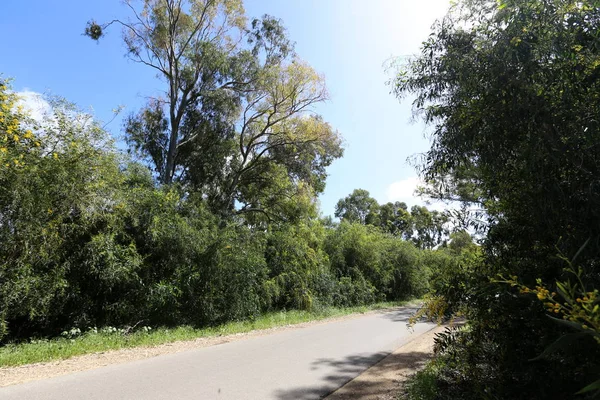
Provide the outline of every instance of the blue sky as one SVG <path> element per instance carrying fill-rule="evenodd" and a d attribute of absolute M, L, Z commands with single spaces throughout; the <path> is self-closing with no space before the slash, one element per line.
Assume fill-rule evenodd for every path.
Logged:
<path fill-rule="evenodd" d="M 423 124 L 411 122 L 410 98 L 400 102 L 392 96 L 386 82 L 390 76 L 383 64 L 392 57 L 414 54 L 426 38 L 435 19 L 444 16 L 450 0 L 245 0 L 247 15 L 255 18 L 266 13 L 282 19 L 296 45 L 297 54 L 326 76 L 331 99 L 317 109 L 344 137 L 346 144 L 345 156 L 330 167 L 326 191 L 320 198 L 323 215 L 333 214 L 335 203 L 356 188 L 368 189 L 379 202 L 400 200 L 412 204 L 420 203 L 410 195 L 416 183 L 416 172 L 406 162 L 407 157 L 427 150 L 429 145 Z M 0 35 L 9 45 L 0 61 L 0 74 L 15 79 L 14 88 L 18 91 L 50 92 L 62 96 L 86 109 L 91 109 L 98 118 L 106 121 L 111 118 L 111 110 L 120 105 L 125 105 L 125 114 L 137 110 L 146 97 L 162 90 L 162 84 L 150 69 L 126 60 L 118 29 L 113 30 L 97 44 L 82 35 L 86 22 L 92 18 L 101 22 L 126 16 L 128 9 L 117 0 L 30 0 L 5 2 L 0 13 Z M 108 128 L 115 137 L 120 136 L 121 122 L 118 118 Z"/>

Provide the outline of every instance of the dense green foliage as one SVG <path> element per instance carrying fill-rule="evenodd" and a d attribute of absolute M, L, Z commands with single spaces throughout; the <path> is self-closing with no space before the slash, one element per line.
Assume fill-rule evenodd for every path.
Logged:
<path fill-rule="evenodd" d="M 343 154 L 340 135 L 319 115 L 314 112 L 314 106 L 328 99 L 324 78 L 298 56 L 280 20 L 266 15 L 248 22 L 241 0 L 145 0 L 140 2 L 125 1 L 131 14 L 126 18 L 114 20 L 101 26 L 91 20 L 84 33 L 97 41 L 111 25 L 121 25 L 128 58 L 149 68 L 160 77 L 164 91 L 159 94 L 152 93 L 149 102 L 138 112 L 127 117 L 124 128 L 126 141 L 131 152 L 151 166 L 158 181 L 163 184 L 179 183 L 187 190 L 202 193 L 211 211 L 227 219 L 236 214 L 249 214 L 254 224 L 275 219 L 293 219 L 308 211 L 313 197 L 324 191 L 327 166 Z"/>
<path fill-rule="evenodd" d="M 555 346 L 541 358 L 531 361 L 559 339 L 572 335 L 576 328 L 589 331 L 593 325 L 585 325 L 585 318 L 598 320 L 598 299 L 594 292 L 600 282 L 597 266 L 600 247 L 600 195 L 598 191 L 600 131 L 597 116 L 600 111 L 600 40 L 600 9 L 595 1 L 540 0 L 466 0 L 457 4 L 446 18 L 438 23 L 419 56 L 408 63 L 395 82 L 398 95 L 416 94 L 415 110 L 433 127 L 433 144 L 421 163 L 424 179 L 431 184 L 427 192 L 437 197 L 459 200 L 479 208 L 472 225 L 486 232 L 483 258 L 448 268 L 431 296 L 429 307 L 445 315 L 463 311 L 469 321 L 466 329 L 449 332 L 438 339 L 438 358 L 427 376 L 429 388 L 434 370 L 437 389 L 426 398 L 503 399 L 577 398 L 575 393 L 598 378 L 600 348 L 590 335 L 580 334 L 566 346 Z M 547 302 L 562 295 L 564 303 L 583 302 L 576 316 L 561 312 L 561 305 Z M 582 296 L 577 300 L 564 289 L 576 278 Z M 536 290 L 517 290 L 516 280 Z M 548 319 L 548 310 L 553 314 L 565 319 Z M 593 389 L 580 396 L 595 395 Z M 571 268 L 568 261 L 576 256 Z"/>
<path fill-rule="evenodd" d="M 131 16 L 102 25 L 91 20 L 84 34 L 98 41 L 112 25 L 121 25 L 128 58 L 156 71 L 165 89 L 138 112 L 125 118 L 124 130 L 128 153 L 121 153 L 95 119 L 64 100 L 54 99 L 44 120 L 32 120 L 17 106 L 18 98 L 3 79 L 0 88 L 0 343 L 106 326 L 211 326 L 229 321 L 253 319 L 265 312 L 292 309 L 316 311 L 324 307 L 346 307 L 422 296 L 429 287 L 430 271 L 447 258 L 448 248 L 432 251 L 436 245 L 447 246 L 447 215 L 416 206 L 409 212 L 404 203 L 379 204 L 360 189 L 339 203 L 341 223 L 319 218 L 317 196 L 324 191 L 327 167 L 343 154 L 341 137 L 312 107 L 328 98 L 323 78 L 297 56 L 280 20 L 267 16 L 248 22 L 240 0 L 146 0 L 136 4 L 126 0 Z"/>
<path fill-rule="evenodd" d="M 266 312 L 293 309 L 315 311 L 329 307 L 347 307 L 422 296 L 429 287 L 429 272 L 437 261 L 439 252 L 423 250 L 379 227 L 345 221 L 328 224 L 318 218 L 314 197 L 294 199 L 281 219 L 257 220 L 250 214 L 225 215 L 211 208 L 210 200 L 199 190 L 192 190 L 182 183 L 162 185 L 153 176 L 150 168 L 118 152 L 107 134 L 90 116 L 63 100 L 52 100 L 50 112 L 43 121 L 31 121 L 16 105 L 17 98 L 3 80 L 0 95 L 1 116 L 0 223 L 0 340 L 5 343 L 41 336 L 54 336 L 73 329 L 85 332 L 91 327 L 114 326 L 211 326 L 229 321 L 252 319 Z M 302 203 L 300 214 L 293 201 Z"/>
<path fill-rule="evenodd" d="M 450 230 L 451 214 L 448 210 L 443 212 L 435 210 L 429 210 L 424 206 L 415 205 L 409 211 L 406 204 L 402 202 L 391 202 L 381 205 L 370 194 L 366 189 L 356 189 L 336 204 L 335 216 L 346 222 L 358 223 L 379 228 L 385 232 L 400 238 L 411 241 L 420 248 L 431 249 L 442 244 L 447 244 Z"/>

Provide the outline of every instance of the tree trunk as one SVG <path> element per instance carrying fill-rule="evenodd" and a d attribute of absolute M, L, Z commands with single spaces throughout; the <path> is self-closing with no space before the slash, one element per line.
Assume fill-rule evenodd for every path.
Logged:
<path fill-rule="evenodd" d="M 175 167 L 175 158 L 177 146 L 177 142 L 179 125 L 177 121 L 172 118 L 171 121 L 171 130 L 168 149 L 166 162 L 163 179 L 163 184 L 171 184 L 173 179 Z"/>

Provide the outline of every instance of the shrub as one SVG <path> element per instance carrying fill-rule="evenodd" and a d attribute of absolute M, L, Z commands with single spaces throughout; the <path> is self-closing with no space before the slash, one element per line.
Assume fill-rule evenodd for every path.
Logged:
<path fill-rule="evenodd" d="M 368 282 L 369 286 L 374 289 L 373 295 L 378 299 L 397 300 L 422 295 L 427 288 L 428 273 L 426 264 L 422 263 L 419 256 L 419 250 L 412 244 L 385 233 L 377 228 L 356 223 L 342 222 L 336 229 L 330 231 L 325 241 L 325 249 L 329 255 L 332 271 L 338 278 L 349 277 L 354 282 L 363 286 L 362 281 Z"/>

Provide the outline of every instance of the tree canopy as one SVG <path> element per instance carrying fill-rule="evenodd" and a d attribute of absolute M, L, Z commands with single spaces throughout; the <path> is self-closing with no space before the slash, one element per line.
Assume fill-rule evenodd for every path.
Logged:
<path fill-rule="evenodd" d="M 290 214 L 302 212 L 291 207 L 286 199 L 296 196 L 312 198 L 324 190 L 327 165 L 343 154 L 341 137 L 335 129 L 314 112 L 313 106 L 326 100 L 328 96 L 323 78 L 295 54 L 294 46 L 280 20 L 267 15 L 248 22 L 242 3 L 238 0 L 144 0 L 139 8 L 134 2 L 126 1 L 131 13 L 130 19 L 112 21 L 101 25 L 93 21 L 88 22 L 86 34 L 97 41 L 111 25 L 121 25 L 128 58 L 157 71 L 166 88 L 163 95 L 151 99 L 143 109 L 127 118 L 125 125 L 126 139 L 134 153 L 152 165 L 159 182 L 165 184 L 176 182 L 204 193 L 214 211 L 227 215 L 254 213 L 265 219 L 290 218 Z"/>
<path fill-rule="evenodd" d="M 361 189 L 355 189 L 351 194 L 339 200 L 336 206 L 335 216 L 346 222 L 355 223 L 377 227 L 383 231 L 399 238 L 412 241 L 419 247 L 431 249 L 441 244 L 446 244 L 450 230 L 450 215 L 448 211 L 442 212 L 435 210 L 429 210 L 424 206 L 414 206 L 408 212 L 407 204 L 400 202 L 389 202 L 380 206 L 376 199 L 372 198 L 367 190 Z"/>
<path fill-rule="evenodd" d="M 363 189 L 355 189 L 351 194 L 342 199 L 340 199 L 336 205 L 335 212 L 335 216 L 342 219 L 352 222 L 357 222 L 365 224 L 374 222 L 375 217 L 379 209 L 379 205 L 375 198 L 370 197 L 370 193 Z"/>

